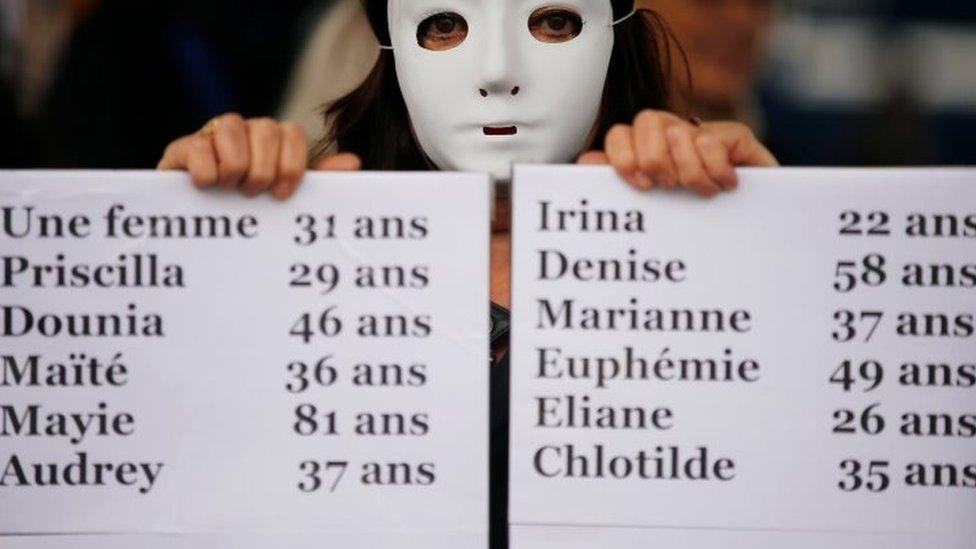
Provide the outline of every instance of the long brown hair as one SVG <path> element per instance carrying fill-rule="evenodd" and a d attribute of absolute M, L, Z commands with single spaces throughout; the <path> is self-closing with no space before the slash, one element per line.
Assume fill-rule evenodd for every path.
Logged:
<path fill-rule="evenodd" d="M 406 106 L 396 77 L 392 50 L 383 50 L 369 75 L 359 87 L 328 106 L 324 112 L 325 119 L 331 122 L 326 136 L 316 145 L 313 156 L 322 156 L 326 151 L 336 149 L 357 154 L 366 170 L 423 170 L 433 168 L 413 135 Z M 614 42 L 600 109 L 588 143 L 588 150 L 603 149 L 603 137 L 615 123 L 631 123 L 635 115 L 643 109 L 667 109 L 671 103 L 672 53 L 673 46 L 684 56 L 661 17 L 655 11 L 640 9 L 635 15 L 614 26 Z M 374 33 L 381 44 L 390 44 L 387 22 L 387 0 L 361 0 Z M 633 0 L 611 0 L 615 19 L 626 16 L 633 7 Z"/>

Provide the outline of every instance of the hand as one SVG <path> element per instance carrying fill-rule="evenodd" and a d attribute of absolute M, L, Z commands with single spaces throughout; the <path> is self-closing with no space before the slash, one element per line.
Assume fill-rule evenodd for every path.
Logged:
<path fill-rule="evenodd" d="M 203 188 L 215 186 L 238 190 L 249 197 L 267 192 L 279 199 L 289 198 L 298 187 L 308 166 L 308 138 L 298 124 L 290 122 L 278 122 L 269 118 L 244 119 L 238 114 L 225 114 L 214 119 L 198 132 L 178 139 L 168 145 L 157 167 L 160 170 L 187 170 L 196 186 Z M 351 154 L 340 154 L 327 157 L 318 162 L 314 169 L 327 170 L 358 170 L 360 166 L 359 158 Z"/>
<path fill-rule="evenodd" d="M 619 124 L 610 129 L 605 139 L 605 151 L 589 151 L 579 158 L 579 164 L 611 164 L 620 176 L 637 189 L 646 190 L 656 187 L 669 188 L 686 187 L 703 196 L 711 197 L 723 190 L 733 190 L 738 184 L 734 166 L 750 166 L 769 167 L 778 166 L 776 159 L 758 140 L 746 125 L 734 122 L 705 123 L 699 126 L 664 111 L 644 110 L 636 116 L 633 125 Z"/>

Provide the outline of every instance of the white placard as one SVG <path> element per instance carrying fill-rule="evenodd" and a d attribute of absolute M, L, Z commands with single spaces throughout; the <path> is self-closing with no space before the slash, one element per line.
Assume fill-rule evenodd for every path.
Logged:
<path fill-rule="evenodd" d="M 138 538 L 141 547 L 307 547 L 328 539 L 349 547 L 485 547 L 487 543 L 488 264 L 489 188 L 485 175 L 362 173 L 308 176 L 297 194 L 286 202 L 192 189 L 186 175 L 130 172 L 8 172 L 0 174 L 0 507 L 0 545 L 52 546 L 76 536 L 102 547 Z"/>
<path fill-rule="evenodd" d="M 637 192 L 620 182 L 608 168 L 522 167 L 516 172 L 514 194 L 511 483 L 510 517 L 513 548 L 664 547 L 972 547 L 976 533 L 976 170 L 742 170 L 740 189 L 708 201 L 684 192 Z"/>

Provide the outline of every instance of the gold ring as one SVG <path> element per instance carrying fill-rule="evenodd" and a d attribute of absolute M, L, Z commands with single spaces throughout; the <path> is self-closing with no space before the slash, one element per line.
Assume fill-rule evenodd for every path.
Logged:
<path fill-rule="evenodd" d="M 208 138 L 212 138 L 215 134 L 217 129 L 218 123 L 218 118 L 212 118 L 199 130 L 198 134 L 204 137 Z"/>

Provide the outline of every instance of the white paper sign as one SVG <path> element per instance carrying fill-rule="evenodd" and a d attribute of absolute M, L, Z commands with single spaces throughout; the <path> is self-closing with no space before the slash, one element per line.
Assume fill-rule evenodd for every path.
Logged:
<path fill-rule="evenodd" d="M 487 545 L 488 241 L 489 187 L 485 175 L 358 173 L 308 176 L 299 193 L 287 202 L 194 190 L 184 175 L 123 172 L 6 172 L 0 180 L 0 546 L 53 546 L 77 536 L 96 546 L 189 547 L 310 547 L 326 540 L 350 547 L 483 547 Z"/>
<path fill-rule="evenodd" d="M 516 172 L 514 193 L 511 500 L 512 548 L 639 547 L 972 547 L 976 536 L 976 170 L 742 170 L 740 189 L 708 201 L 684 192 L 633 192 L 606 168 L 524 167 Z"/>

